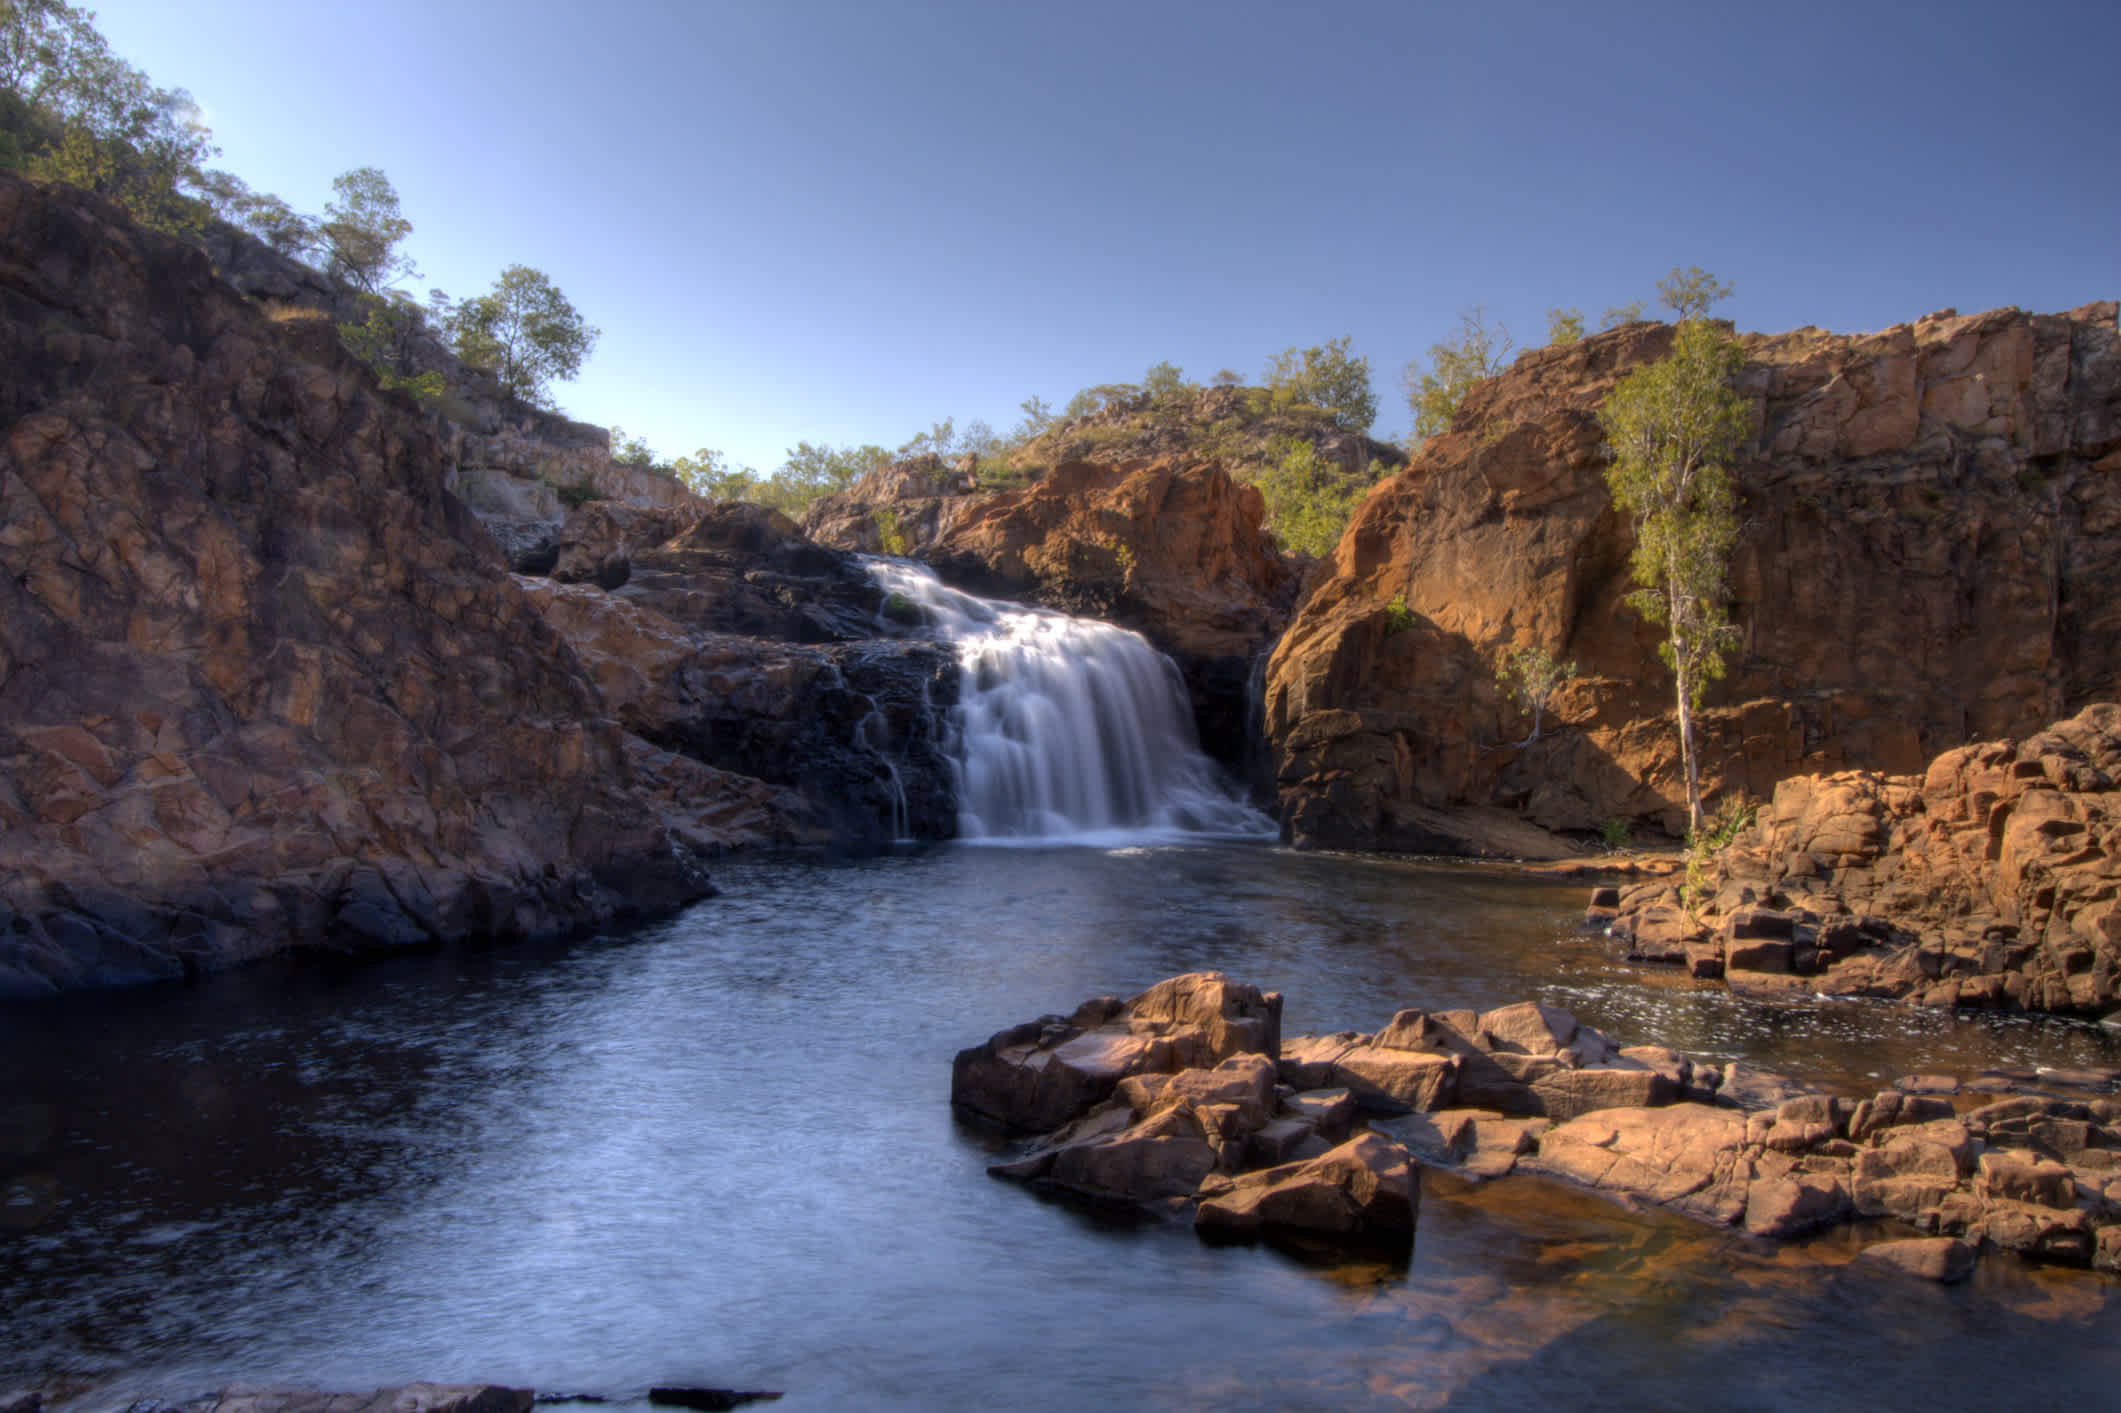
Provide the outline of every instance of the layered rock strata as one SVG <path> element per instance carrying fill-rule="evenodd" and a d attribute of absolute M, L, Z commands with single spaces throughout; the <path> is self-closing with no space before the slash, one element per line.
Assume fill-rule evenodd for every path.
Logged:
<path fill-rule="evenodd" d="M 2121 1271 L 2121 1110 L 2113 1075 L 2081 1076 L 2100 1096 L 1978 1093 L 1934 1078 L 1913 1079 L 1861 1101 L 1819 1092 L 1744 1064 L 1709 1065 L 1660 1046 L 1623 1046 L 1557 1008 L 1527 1002 L 1486 1012 L 1401 1010 L 1382 1031 L 1279 1040 L 1280 998 L 1210 972 L 1162 981 L 1134 999 L 1094 998 L 1068 1017 L 1047 1016 L 1003 1032 L 956 1057 L 951 1096 L 960 1112 L 1033 1134 L 991 1173 L 1094 1201 L 1124 1203 L 1189 1219 L 1204 1236 L 1268 1236 L 1405 1241 L 1417 1220 L 1420 1164 L 1478 1181 L 1518 1173 L 1554 1178 L 1776 1240 L 1863 1218 L 1894 1218 L 1930 1235 L 1928 1246 L 1895 1240 L 1876 1260 L 1937 1279 L 1962 1279 L 1982 1244 L 2046 1261 Z"/>
<path fill-rule="evenodd" d="M 1216 464 L 1177 457 L 1112 465 L 1068 461 L 1027 488 L 979 493 L 966 473 L 946 471 L 931 459 L 875 471 L 845 494 L 823 498 L 806 513 L 803 524 L 816 539 L 850 549 L 913 555 L 929 563 L 951 585 L 981 595 L 1030 602 L 1132 628 L 1176 662 L 1188 685 L 1204 750 L 1224 763 L 1239 763 L 1247 753 L 1249 682 L 1254 660 L 1275 640 L 1293 606 L 1300 578 L 1261 526 L 1265 503 L 1256 488 L 1234 480 Z"/>
<path fill-rule="evenodd" d="M 1610 931 L 1639 959 L 1680 963 L 1750 994 L 1839 995 L 1903 998 L 1934 1005 L 2101 1015 L 2116 1011 L 2121 983 L 2121 705 L 2098 704 L 2022 740 L 1985 741 L 1943 752 L 1919 775 L 1842 772 L 1784 780 L 1752 825 L 1709 862 L 1692 909 L 1682 905 L 1680 886 L 1662 880 L 1612 892 Z"/>
<path fill-rule="evenodd" d="M 1739 388 L 1751 405 L 1751 432 L 1735 466 L 1744 525 L 1730 573 L 1739 651 L 1699 717 L 1706 791 L 1766 796 L 1783 777 L 1852 767 L 1910 773 L 1936 752 L 1971 739 L 2026 734 L 2060 714 L 2121 691 L 2121 454 L 2121 337 L 2111 301 L 2056 315 L 1942 313 L 1874 335 L 1747 335 Z M 1638 323 L 1562 347 L 1535 350 L 1469 392 L 1454 424 L 1367 498 L 1276 650 L 1268 670 L 1266 716 L 1286 829 L 1298 844 L 1468 852 L 1531 852 L 1462 823 L 1467 808 L 1504 809 L 1547 831 L 1586 831 L 1618 818 L 1678 832 L 1684 822 L 1670 673 L 1657 658 L 1658 630 L 1628 606 L 1631 529 L 1607 496 L 1597 408 L 1619 378 L 1669 350 L 1671 328 Z M 1582 669 L 1550 702 L 1542 734 L 1496 684 L 1504 653 L 1536 646 Z"/>
<path fill-rule="evenodd" d="M 296 945 L 383 946 L 462 935 L 509 937 L 562 932 L 667 908 L 704 892 L 704 878 L 649 804 L 633 792 L 629 746 L 570 651 L 507 573 L 490 538 L 441 484 L 447 457 L 427 421 L 403 398 L 384 395 L 320 320 L 275 322 L 220 280 L 196 248 L 135 228 L 97 198 L 0 174 L 0 344 L 9 373 L 0 397 L 0 993 L 185 974 Z"/>

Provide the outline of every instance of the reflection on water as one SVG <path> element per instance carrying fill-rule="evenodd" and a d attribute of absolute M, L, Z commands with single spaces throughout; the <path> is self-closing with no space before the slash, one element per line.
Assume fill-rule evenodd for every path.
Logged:
<path fill-rule="evenodd" d="M 1200 1246 L 1186 1230 L 1110 1223 L 983 1176 L 983 1137 L 954 1126 L 946 1109 L 950 1055 L 1007 1023 L 1210 966 L 1288 993 L 1287 1031 L 1378 1027 L 1399 1005 L 1484 1006 L 1537 996 L 1621 1037 L 1754 1061 L 1858 1092 L 1908 1070 L 2115 1063 L 2095 1027 L 1963 1019 L 1877 1004 L 1798 1010 L 1750 1004 L 1673 977 L 1654 985 L 1569 929 L 1584 890 L 1486 870 L 1221 847 L 1114 851 L 947 849 L 840 865 L 735 864 L 719 875 L 727 895 L 640 935 L 564 948 L 463 949 L 356 966 L 276 965 L 177 987 L 0 1010 L 0 1381 L 75 1379 L 89 1408 L 251 1379 L 358 1389 L 425 1376 L 620 1393 L 663 1382 L 787 1389 L 786 1407 L 1522 1407 L 1563 1397 L 1641 1407 L 1779 1407 L 1880 1397 L 1944 1407 L 1989 1406 L 1997 1391 L 1954 1371 L 2007 1361 L 2012 1402 L 2107 1390 L 2121 1374 L 2121 1306 L 2112 1283 L 1989 1260 L 1971 1287 L 1938 1290 L 1842 1267 L 1863 1238 L 1842 1233 L 1779 1251 L 1528 1179 L 1472 1188 L 1432 1175 L 1411 1264 L 1320 1267 L 1268 1250 Z"/>

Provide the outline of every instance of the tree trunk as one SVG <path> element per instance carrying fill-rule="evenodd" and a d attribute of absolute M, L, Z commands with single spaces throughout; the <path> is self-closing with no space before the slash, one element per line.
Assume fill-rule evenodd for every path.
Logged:
<path fill-rule="evenodd" d="M 1699 764 L 1694 741 L 1694 727 L 1687 672 L 1683 666 L 1676 670 L 1678 723 L 1687 800 L 1690 835 L 1697 837 L 1702 833 L 1703 821 L 1700 801 Z"/>

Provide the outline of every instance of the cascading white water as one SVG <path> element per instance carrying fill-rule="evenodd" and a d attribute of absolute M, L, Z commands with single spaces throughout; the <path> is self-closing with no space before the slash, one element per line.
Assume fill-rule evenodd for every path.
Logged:
<path fill-rule="evenodd" d="M 1073 840 L 1108 844 L 1171 836 L 1273 837 L 1274 822 L 1234 798 L 1199 747 L 1177 667 L 1134 632 L 1048 610 L 986 600 L 946 587 L 926 567 L 899 560 L 870 559 L 868 572 L 881 587 L 919 607 L 940 637 L 957 645 L 961 669 L 959 701 L 953 712 L 960 837 L 968 841 L 1011 842 Z"/>

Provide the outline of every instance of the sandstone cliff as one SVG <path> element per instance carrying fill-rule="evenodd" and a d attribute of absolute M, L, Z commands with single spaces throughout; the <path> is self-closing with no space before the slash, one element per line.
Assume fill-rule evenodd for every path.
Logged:
<path fill-rule="evenodd" d="M 0 174 L 0 577 L 0 993 L 182 974 L 297 945 L 362 947 L 472 934 L 512 937 L 568 930 L 677 904 L 704 891 L 704 879 L 634 783 L 637 764 L 665 787 L 693 766 L 627 743 L 574 656 L 507 572 L 494 543 L 441 483 L 449 460 L 434 428 L 403 398 L 382 395 L 319 319 L 276 322 L 221 280 L 196 248 L 138 230 L 94 197 Z"/>
<path fill-rule="evenodd" d="M 1754 432 L 1737 465 L 1745 527 L 1731 577 L 1742 646 L 1701 721 L 1705 790 L 1765 796 L 1784 776 L 1847 766 L 1913 772 L 1933 753 L 1977 737 L 2023 735 L 2088 701 L 2121 691 L 2121 359 L 2114 303 L 2055 316 L 1939 314 L 1877 334 L 1748 336 L 1741 390 L 1752 402 Z M 1667 352 L 1670 328 L 1638 323 L 1567 346 L 1535 350 L 1469 393 L 1452 433 L 1432 440 L 1361 507 L 1269 664 L 1266 717 L 1286 827 L 1298 844 L 1456 851 L 1485 847 L 1467 809 L 1503 810 L 1545 830 L 1590 830 L 1615 817 L 1678 831 L 1684 822 L 1669 674 L 1656 656 L 1657 631 L 1625 606 L 1631 531 L 1607 498 L 1596 409 L 1620 375 Z M 1530 720 L 1498 692 L 1494 668 L 1507 649 L 1533 645 L 1578 662 L 1584 673 L 1551 703 L 1543 736 L 1524 745 Z M 1523 834 L 1495 851 L 1533 852 Z"/>
<path fill-rule="evenodd" d="M 1247 742 L 1246 687 L 1253 660 L 1281 632 L 1299 587 L 1298 573 L 1260 526 L 1265 508 L 1258 490 L 1229 476 L 1219 465 L 1182 456 L 1117 464 L 1064 463 L 1027 488 L 976 494 L 969 476 L 929 464 L 905 464 L 874 472 L 849 491 L 817 501 L 803 520 L 808 532 L 823 542 L 874 553 L 888 548 L 926 560 L 949 582 L 971 592 L 1039 604 L 1129 627 L 1176 661 L 1190 688 L 1204 749 L 1227 763 L 1243 759 Z"/>

